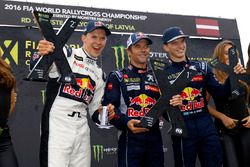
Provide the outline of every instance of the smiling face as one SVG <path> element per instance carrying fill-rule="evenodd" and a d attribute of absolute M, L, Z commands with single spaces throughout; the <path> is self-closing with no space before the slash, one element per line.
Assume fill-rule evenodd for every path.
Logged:
<path fill-rule="evenodd" d="M 179 38 L 175 40 L 170 42 L 163 45 L 163 49 L 167 52 L 168 52 L 169 55 L 171 59 L 172 60 L 176 62 L 178 62 L 185 61 L 186 57 L 186 43 L 185 38 Z"/>
<path fill-rule="evenodd" d="M 144 39 L 141 39 L 140 41 L 133 45 L 132 45 L 128 48 L 127 49 L 127 53 L 130 57 L 130 63 L 136 67 L 139 68 L 146 68 L 147 64 L 147 60 L 149 56 L 150 52 L 150 48 L 149 45 L 148 40 Z"/>
<path fill-rule="evenodd" d="M 83 45 L 84 50 L 91 56 L 95 58 L 98 58 L 101 54 L 103 50 L 106 45 L 107 40 L 106 33 L 104 29 L 103 29 L 100 28 L 93 31 L 86 34 L 87 35 L 82 35 L 82 39 Z"/>

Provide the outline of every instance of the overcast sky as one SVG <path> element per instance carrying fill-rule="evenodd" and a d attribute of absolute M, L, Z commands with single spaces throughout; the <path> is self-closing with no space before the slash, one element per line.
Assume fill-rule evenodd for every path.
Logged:
<path fill-rule="evenodd" d="M 249 8 L 247 2 L 247 0 L 242 1 L 222 0 L 206 0 L 208 1 L 200 0 L 139 0 L 13 0 L 16 1 L 21 1 L 41 3 L 66 5 L 90 7 L 112 9 L 127 10 L 158 13 L 173 14 L 189 15 L 198 16 L 219 17 L 224 18 L 236 19 L 240 35 L 244 60 L 245 64 L 247 60 L 247 48 L 250 41 L 250 29 Z"/>

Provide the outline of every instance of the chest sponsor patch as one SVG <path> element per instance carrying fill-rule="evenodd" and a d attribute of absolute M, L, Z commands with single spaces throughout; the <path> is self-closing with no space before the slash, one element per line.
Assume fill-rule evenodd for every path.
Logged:
<path fill-rule="evenodd" d="M 195 75 L 197 76 L 193 77 L 191 81 L 196 82 L 203 81 L 203 75 Z"/>
<path fill-rule="evenodd" d="M 145 90 L 149 90 L 155 92 L 159 92 L 159 88 L 154 86 L 149 85 L 145 85 Z"/>
<path fill-rule="evenodd" d="M 131 86 L 127 86 L 127 91 L 136 90 L 140 90 L 140 85 L 129 85 Z"/>
<path fill-rule="evenodd" d="M 77 66 L 78 67 L 83 69 L 84 68 L 84 64 L 81 63 L 74 60 L 73 65 Z"/>
<path fill-rule="evenodd" d="M 79 57 L 81 56 L 74 55 L 74 58 L 79 61 L 83 61 L 83 57 Z"/>

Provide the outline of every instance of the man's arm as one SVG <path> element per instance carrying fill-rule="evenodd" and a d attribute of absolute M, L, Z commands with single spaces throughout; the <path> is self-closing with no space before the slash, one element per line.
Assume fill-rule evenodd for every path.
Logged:
<path fill-rule="evenodd" d="M 111 72 L 107 80 L 104 95 L 102 105 L 105 106 L 109 104 L 110 104 L 114 105 L 115 109 L 115 114 L 113 118 L 113 119 L 110 120 L 110 123 L 114 125 L 117 128 L 121 130 L 123 130 L 127 128 L 127 124 L 129 120 L 129 119 L 126 114 L 127 108 L 127 107 L 125 103 L 121 94 L 120 80 L 121 78 L 118 79 L 116 74 L 114 73 L 116 72 Z"/>

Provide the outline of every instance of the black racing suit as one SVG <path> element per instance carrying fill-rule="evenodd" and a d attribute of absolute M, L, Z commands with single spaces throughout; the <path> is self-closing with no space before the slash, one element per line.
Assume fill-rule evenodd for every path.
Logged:
<path fill-rule="evenodd" d="M 189 66 L 191 65 L 196 67 L 198 73 L 184 89 L 181 93 L 183 100 L 183 105 L 180 109 L 186 125 L 188 132 L 188 137 L 184 138 L 172 136 L 174 156 L 175 160 L 175 167 L 182 167 L 183 165 L 182 161 L 184 161 L 185 167 L 195 167 L 196 157 L 198 156 L 202 167 L 220 167 L 222 164 L 222 152 L 219 138 L 212 119 L 207 109 L 206 92 L 207 90 L 212 96 L 223 97 L 229 95 L 229 82 L 227 81 L 225 85 L 221 85 L 216 81 L 212 72 L 205 62 L 195 61 L 191 61 L 187 60 L 187 62 L 172 62 L 172 65 L 166 68 L 168 75 L 168 80 L 174 80 L 179 76 L 179 72 L 183 70 L 184 66 Z"/>
<path fill-rule="evenodd" d="M 111 103 L 115 106 L 116 112 L 115 117 L 109 122 L 121 131 L 119 138 L 118 147 L 118 167 L 164 167 L 164 160 L 163 147 L 161 133 L 159 127 L 159 121 L 147 132 L 135 134 L 130 131 L 127 126 L 128 121 L 132 119 L 141 119 L 149 110 L 155 103 L 160 96 L 159 89 L 154 78 L 151 70 L 147 69 L 139 69 L 131 65 L 129 67 L 122 70 L 113 72 L 109 75 L 106 86 L 104 96 L 103 102 L 103 106 Z"/>
<path fill-rule="evenodd" d="M 7 125 L 8 117 L 10 111 L 11 99 L 11 88 L 8 88 L 4 85 L 0 83 L 0 167 L 16 167 L 18 166 L 16 157 L 11 140 L 11 135 L 10 137 L 9 129 Z M 0 79 L 1 81 L 1 76 Z"/>
<path fill-rule="evenodd" d="M 227 129 L 224 125 L 220 120 L 216 119 L 215 123 L 219 131 L 222 136 L 223 145 L 225 156 L 225 162 L 224 166 L 227 167 L 249 167 L 250 165 L 250 161 L 249 157 L 250 153 L 250 129 L 243 126 L 241 122 L 237 123 L 235 128 L 231 129 Z M 216 97 L 214 99 L 215 104 L 218 111 L 221 112 L 229 117 L 240 121 L 246 117 L 249 116 L 248 108 L 248 104 L 247 97 L 248 95 L 246 86 L 242 85 L 239 90 L 240 94 L 237 98 L 234 99 L 230 98 L 226 98 L 220 99 Z"/>

